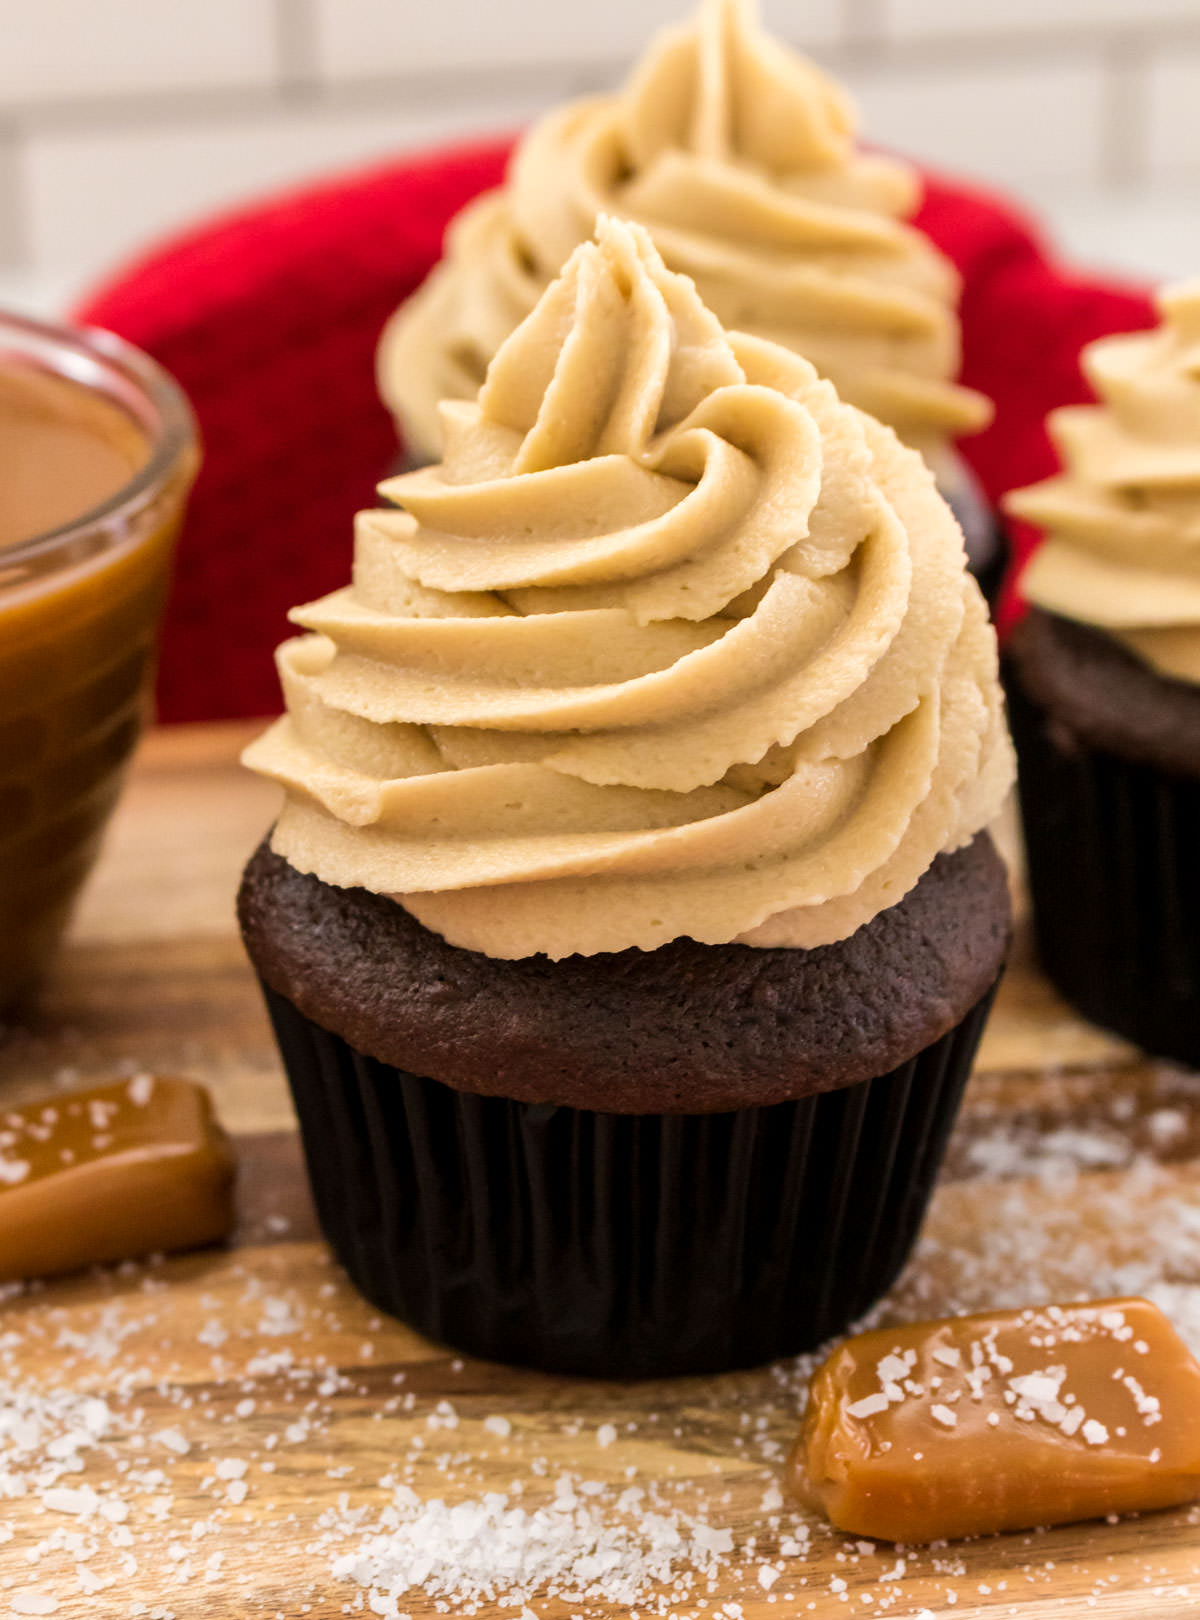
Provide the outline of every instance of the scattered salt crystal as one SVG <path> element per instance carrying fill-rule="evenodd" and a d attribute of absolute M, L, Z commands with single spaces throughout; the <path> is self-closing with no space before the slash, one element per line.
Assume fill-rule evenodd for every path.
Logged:
<path fill-rule="evenodd" d="M 22 1588 L 12 1592 L 9 1596 L 10 1610 L 12 1614 L 24 1616 L 37 1616 L 52 1615 L 58 1612 L 58 1600 L 52 1594 L 32 1588 Z"/>
<path fill-rule="evenodd" d="M 555 1504 L 530 1511 L 512 1505 L 508 1496 L 496 1492 L 450 1506 L 440 1500 L 423 1502 L 407 1487 L 398 1487 L 377 1528 L 357 1549 L 334 1560 L 332 1574 L 366 1589 L 368 1603 L 394 1600 L 415 1589 L 432 1598 L 452 1598 L 460 1604 L 479 1599 L 524 1603 L 550 1588 L 564 1601 L 602 1600 L 613 1605 L 637 1603 L 650 1585 L 678 1578 L 684 1566 L 701 1574 L 713 1574 L 733 1547 L 732 1533 L 678 1513 L 643 1512 L 633 1526 L 576 1497 L 566 1476 L 559 1476 Z"/>
<path fill-rule="evenodd" d="M 135 1076 L 128 1082 L 127 1091 L 130 1100 L 135 1106 L 144 1107 L 148 1104 L 153 1094 L 155 1083 L 154 1076 L 147 1074 L 140 1074 Z"/>
<path fill-rule="evenodd" d="M 615 1426 L 611 1423 L 604 1423 L 599 1426 L 596 1432 L 596 1442 L 602 1448 L 606 1448 L 612 1445 L 617 1439 L 617 1432 Z"/>
<path fill-rule="evenodd" d="M 228 1500 L 235 1505 L 239 1505 L 245 1501 L 249 1487 L 243 1479 L 233 1479 L 226 1488 L 226 1495 Z"/>
<path fill-rule="evenodd" d="M 0 1158 L 0 1183 L 8 1185 L 15 1185 L 25 1180 L 31 1172 L 31 1164 L 26 1161 Z M 29 1612 L 54 1612 L 52 1611 L 25 1611 Z"/>
<path fill-rule="evenodd" d="M 1087 1445 L 1102 1445 L 1109 1439 L 1108 1431 L 1104 1424 L 1094 1419 L 1089 1419 L 1082 1424 L 1082 1433 Z"/>
<path fill-rule="evenodd" d="M 54 1487 L 43 1492 L 41 1496 L 42 1505 L 49 1511 L 78 1516 L 88 1516 L 96 1511 L 100 1500 L 96 1492 L 89 1486 L 84 1486 L 77 1489 L 62 1487 Z"/>
<path fill-rule="evenodd" d="M 778 1580 L 782 1574 L 781 1570 L 771 1565 L 764 1564 L 759 1567 L 757 1574 L 758 1583 L 765 1590 L 769 1591 Z"/>
<path fill-rule="evenodd" d="M 180 1456 L 186 1455 L 190 1450 L 190 1444 L 187 1439 L 176 1430 L 166 1429 L 158 1432 L 155 1437 L 158 1442 L 174 1454 Z"/>
<path fill-rule="evenodd" d="M 1036 1373 L 1015 1377 L 1010 1380 L 1010 1386 L 1018 1396 L 1035 1405 L 1057 1401 L 1060 1389 L 1065 1376 L 1065 1369 L 1049 1373 Z"/>
<path fill-rule="evenodd" d="M 489 1433 L 500 1438 L 506 1438 L 511 1434 L 512 1426 L 509 1419 L 501 1415 L 490 1415 L 484 1420 L 483 1427 Z"/>
<path fill-rule="evenodd" d="M 935 1421 L 946 1427 L 955 1427 L 957 1423 L 957 1417 L 953 1410 L 945 1405 L 939 1403 L 931 1405 L 930 1414 Z"/>
<path fill-rule="evenodd" d="M 1146 1125 L 1154 1145 L 1159 1148 L 1167 1147 L 1186 1135 L 1188 1126 L 1187 1115 L 1179 1108 L 1161 1107 L 1150 1114 L 1146 1120 Z"/>
<path fill-rule="evenodd" d="M 882 1393 L 875 1393 L 867 1396 L 849 1405 L 846 1409 L 849 1416 L 858 1419 L 870 1417 L 881 1413 L 887 1410 L 889 1403 L 887 1396 Z"/>
<path fill-rule="evenodd" d="M 783 1505 L 783 1497 L 778 1483 L 772 1482 L 764 1491 L 760 1506 L 760 1510 L 765 1514 L 770 1514 L 779 1511 Z"/>
<path fill-rule="evenodd" d="M 953 1367 L 959 1366 L 961 1361 L 961 1354 L 958 1348 L 953 1346 L 939 1346 L 932 1351 L 932 1358 L 944 1366 Z"/>
<path fill-rule="evenodd" d="M 224 1481 L 241 1479 L 245 1474 L 248 1466 L 244 1459 L 230 1457 L 221 1459 L 216 1463 L 215 1472 L 217 1478 Z"/>
<path fill-rule="evenodd" d="M 893 1353 L 884 1356 L 876 1365 L 876 1372 L 881 1384 L 902 1381 L 907 1375 L 909 1371 L 909 1366 L 906 1360 L 898 1354 Z"/>

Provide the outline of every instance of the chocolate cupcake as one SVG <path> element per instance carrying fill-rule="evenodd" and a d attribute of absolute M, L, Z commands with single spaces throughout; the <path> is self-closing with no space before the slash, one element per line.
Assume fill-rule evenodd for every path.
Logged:
<path fill-rule="evenodd" d="M 363 1292 L 427 1332 L 476 1353 L 564 1370 L 621 1376 L 719 1369 L 805 1348 L 840 1329 L 890 1284 L 914 1237 L 1000 968 L 1008 927 L 1006 885 L 984 828 L 1011 779 L 991 631 L 953 520 L 922 461 L 785 349 L 723 330 L 686 278 L 668 273 L 643 230 L 605 219 L 494 360 L 477 401 L 446 404 L 443 464 L 383 486 L 401 509 L 360 515 L 353 586 L 292 615 L 309 633 L 279 651 L 288 714 L 247 751 L 247 764 L 285 785 L 285 809 L 242 883 L 241 923 L 279 1033 L 325 1232 Z"/>
<path fill-rule="evenodd" d="M 1007 497 L 1010 510 L 1046 531 L 1020 585 L 1034 606 L 1012 637 L 1008 679 L 1036 936 L 1045 970 L 1065 996 L 1091 1019 L 1160 1055 L 1200 1067 L 1200 859 L 1195 850 L 1200 794 L 1200 283 L 1165 291 L 1158 300 L 1163 324 L 1152 332 L 1104 339 L 1084 350 L 1083 367 L 1102 404 L 1056 410 L 1048 424 L 1065 469 L 1061 475 Z"/>
<path fill-rule="evenodd" d="M 813 63 L 764 32 L 750 0 L 704 0 L 693 20 L 658 34 L 622 91 L 569 103 L 539 121 L 518 145 L 504 186 L 471 202 L 450 227 L 444 260 L 390 321 L 378 354 L 378 382 L 415 466 L 439 457 L 443 441 L 437 406 L 444 398 L 474 398 L 492 358 L 605 211 L 646 225 L 669 268 L 691 276 L 703 300 L 725 325 L 791 348 L 835 384 L 840 397 L 888 424 L 928 459 L 965 532 L 973 564 L 983 568 L 995 555 L 996 527 L 981 493 L 951 444 L 986 425 L 992 410 L 984 396 L 955 384 L 960 360 L 957 271 L 909 220 L 920 203 L 920 177 L 910 165 L 857 147 L 851 97 Z"/>

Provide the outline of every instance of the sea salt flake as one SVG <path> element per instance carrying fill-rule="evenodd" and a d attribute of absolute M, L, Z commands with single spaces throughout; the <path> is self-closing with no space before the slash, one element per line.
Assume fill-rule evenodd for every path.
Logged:
<path fill-rule="evenodd" d="M 948 1428 L 957 1426 L 957 1416 L 951 1408 L 939 1403 L 931 1406 L 930 1411 L 931 1417 L 940 1424 Z"/>
<path fill-rule="evenodd" d="M 1104 1424 L 1094 1419 L 1089 1419 L 1082 1424 L 1082 1433 L 1087 1445 L 1101 1445 L 1107 1442 L 1109 1435 L 1108 1431 Z"/>
<path fill-rule="evenodd" d="M 96 1492 L 88 1485 L 75 1489 L 64 1487 L 54 1487 L 43 1492 L 40 1498 L 43 1506 L 49 1511 L 76 1516 L 89 1516 L 97 1510 L 100 1500 Z"/>
<path fill-rule="evenodd" d="M 884 1412 L 888 1409 L 889 1403 L 887 1396 L 882 1392 L 869 1395 L 849 1405 L 846 1409 L 847 1413 L 850 1417 L 858 1419 L 870 1417 Z"/>
<path fill-rule="evenodd" d="M 876 1372 L 881 1384 L 901 1382 L 906 1378 L 910 1370 L 908 1362 L 900 1354 L 892 1353 L 883 1357 L 876 1365 Z"/>
<path fill-rule="evenodd" d="M 15 1615 L 28 1616 L 39 1616 L 52 1615 L 58 1612 L 59 1605 L 56 1597 L 49 1593 L 32 1588 L 20 1588 L 9 1594 L 10 1612 Z"/>
<path fill-rule="evenodd" d="M 1049 1402 L 1057 1402 L 1060 1389 L 1065 1377 L 1065 1368 L 1060 1372 L 1057 1368 L 1054 1372 L 1029 1374 L 1012 1378 L 1008 1383 L 1018 1396 L 1036 1406 Z"/>

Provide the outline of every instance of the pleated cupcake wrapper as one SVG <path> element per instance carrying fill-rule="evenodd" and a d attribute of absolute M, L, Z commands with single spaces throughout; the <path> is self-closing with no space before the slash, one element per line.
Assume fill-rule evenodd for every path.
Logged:
<path fill-rule="evenodd" d="M 1044 969 L 1061 994 L 1089 1019 L 1162 1057 L 1200 1068 L 1200 780 L 1183 777 L 1063 738 L 1010 672 L 1007 682 L 1011 726 L 1018 753 L 1020 793 L 1037 950 Z"/>
<path fill-rule="evenodd" d="M 900 1270 L 915 1239 L 992 999 L 990 991 L 952 1032 L 883 1078 L 793 1102 L 712 1115 L 620 1115 L 476 1096 L 377 1062 L 313 1023 L 281 995 L 263 987 L 294 1096 L 322 1230 L 353 1281 L 369 1300 L 434 1339 L 479 1356 L 570 1373 L 631 1378 L 720 1371 L 811 1348 L 843 1328 L 885 1292 Z"/>

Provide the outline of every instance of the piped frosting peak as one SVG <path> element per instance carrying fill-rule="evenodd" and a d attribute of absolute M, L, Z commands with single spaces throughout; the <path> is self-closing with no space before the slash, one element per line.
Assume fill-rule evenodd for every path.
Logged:
<path fill-rule="evenodd" d="M 920 200 L 917 177 L 907 165 L 856 149 L 854 109 L 846 93 L 815 66 L 765 33 L 748 0 L 705 0 L 694 20 L 659 35 L 622 94 L 571 103 L 540 121 L 517 147 L 505 186 L 474 201 L 454 221 L 443 261 L 390 323 L 379 354 L 380 387 L 417 454 L 440 452 L 439 400 L 474 396 L 494 355 L 605 211 L 646 224 L 669 266 L 692 277 L 707 305 L 726 326 L 780 343 L 811 360 L 847 399 L 892 424 L 904 438 L 934 452 L 948 437 L 983 426 L 990 412 L 984 398 L 953 383 L 959 363 L 956 272 L 923 235 L 904 222 Z"/>
<path fill-rule="evenodd" d="M 918 455 L 849 406 L 795 354 L 757 339 L 725 333 L 687 278 L 668 271 L 644 229 L 607 217 L 500 350 L 475 401 L 444 404 L 444 462 L 380 486 L 398 508 L 359 515 L 353 585 L 291 615 L 308 633 L 279 650 L 288 714 L 249 750 L 246 762 L 288 790 L 273 845 L 291 864 L 332 884 L 388 893 L 450 942 L 500 957 L 655 948 L 675 937 L 810 947 L 842 938 L 907 893 L 940 851 L 960 847 L 992 816 L 1010 778 L 991 631 L 975 585 L 964 572 L 961 536 Z"/>
<path fill-rule="evenodd" d="M 1157 301 L 1162 323 L 1152 331 L 1113 336 L 1086 347 L 1081 364 L 1100 402 L 1053 411 L 1047 423 L 1063 467 L 1061 474 L 1006 497 L 1007 509 L 1044 529 L 1045 539 L 1022 579 L 1022 590 L 1044 609 L 1106 630 L 1165 676 L 1200 684 L 1200 280 L 1162 290 Z"/>

